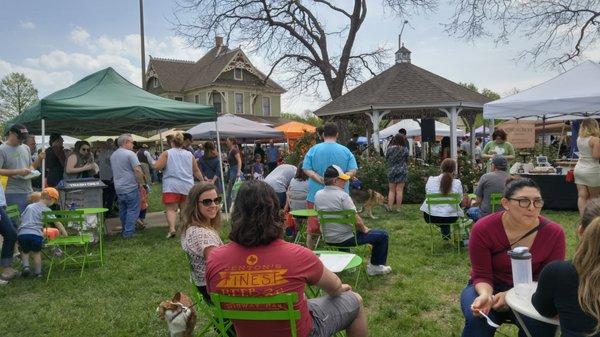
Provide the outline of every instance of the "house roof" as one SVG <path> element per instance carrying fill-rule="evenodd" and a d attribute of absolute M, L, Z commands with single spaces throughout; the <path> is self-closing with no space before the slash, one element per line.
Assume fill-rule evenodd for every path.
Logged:
<path fill-rule="evenodd" d="M 391 112 L 425 110 L 438 111 L 438 108 L 444 108 L 454 106 L 460 106 L 469 109 L 482 110 L 483 104 L 492 100 L 487 97 L 410 63 L 398 63 L 343 95 L 315 111 L 316 116 L 328 116 L 352 114 L 373 110 L 391 110 Z"/>
<path fill-rule="evenodd" d="M 240 54 L 247 59 L 246 55 L 238 48 L 232 50 L 225 46 L 216 46 L 210 50 L 201 58 L 195 62 L 191 61 L 157 58 L 151 58 L 148 68 L 154 70 L 158 77 L 164 91 L 173 91 L 180 92 L 210 85 L 214 83 L 225 67 L 231 63 L 236 55 Z M 285 89 L 269 78 L 265 85 L 270 89 L 276 91 L 285 92 Z M 257 70 L 257 72 L 263 80 L 266 76 Z M 235 85 L 240 85 L 237 81 Z"/>

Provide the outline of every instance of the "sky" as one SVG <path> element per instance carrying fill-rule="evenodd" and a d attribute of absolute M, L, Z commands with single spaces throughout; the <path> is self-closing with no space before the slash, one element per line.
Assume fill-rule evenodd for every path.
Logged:
<path fill-rule="evenodd" d="M 32 80 L 41 98 L 73 83 L 91 73 L 110 66 L 137 85 L 141 83 L 140 58 L 139 9 L 137 0 L 60 0 L 56 1 L 38 0 L 19 1 L 0 0 L 0 78 L 11 72 L 23 72 Z M 454 8 L 443 4 L 435 14 L 411 16 L 403 35 L 404 45 L 412 51 L 412 63 L 455 82 L 473 83 L 480 88 L 489 88 L 504 96 L 516 88 L 522 90 L 558 75 L 558 70 L 535 67 L 526 62 L 514 61 L 520 51 L 530 46 L 526 40 L 516 38 L 508 45 L 495 45 L 492 40 L 463 41 L 447 35 L 442 24 L 448 21 Z M 144 0 L 146 53 L 155 57 L 194 60 L 198 59 L 207 51 L 191 47 L 183 38 L 178 37 L 170 20 L 175 6 L 174 0 Z M 382 8 L 380 1 L 369 1 L 368 16 L 358 35 L 353 51 L 360 52 L 383 46 L 392 50 L 387 62 L 393 64 L 393 53 L 398 47 L 398 36 L 403 18 L 399 18 Z M 306 110 L 315 110 L 326 102 L 301 93 L 297 95 L 283 94 L 282 112 L 302 113 Z M 259 55 L 248 55 L 254 64 L 264 73 L 268 73 L 270 64 Z M 327 13 L 318 13 L 332 30 L 341 21 Z M 282 78 L 276 72 L 273 79 Z"/>

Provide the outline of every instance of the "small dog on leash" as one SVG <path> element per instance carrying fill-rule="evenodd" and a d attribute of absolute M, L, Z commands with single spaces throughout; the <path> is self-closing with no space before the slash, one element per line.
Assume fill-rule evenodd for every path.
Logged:
<path fill-rule="evenodd" d="M 160 318 L 167 321 L 169 331 L 171 337 L 192 337 L 196 322 L 196 313 L 192 301 L 188 296 L 181 292 L 177 292 L 171 300 L 161 302 L 157 309 L 157 313 Z"/>
<path fill-rule="evenodd" d="M 373 208 L 378 205 L 386 207 L 385 206 L 387 201 L 385 197 L 380 193 L 371 189 L 368 189 L 368 198 L 365 202 L 363 206 L 358 212 L 361 213 L 366 209 L 367 213 L 371 219 L 376 219 L 378 218 L 373 215 Z"/>

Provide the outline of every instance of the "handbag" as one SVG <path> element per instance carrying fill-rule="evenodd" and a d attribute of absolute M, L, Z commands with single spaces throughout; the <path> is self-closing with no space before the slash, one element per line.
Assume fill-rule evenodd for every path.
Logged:
<path fill-rule="evenodd" d="M 570 169 L 567 173 L 565 177 L 566 182 L 573 183 L 574 181 L 574 170 L 572 169 Z"/>

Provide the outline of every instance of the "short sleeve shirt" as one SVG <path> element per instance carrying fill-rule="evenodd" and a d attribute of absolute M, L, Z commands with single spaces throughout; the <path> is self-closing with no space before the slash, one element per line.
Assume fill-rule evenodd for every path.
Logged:
<path fill-rule="evenodd" d="M 509 176 L 507 172 L 499 170 L 493 172 L 487 173 L 482 176 L 479 181 L 475 194 L 482 199 L 480 206 L 482 216 L 486 215 L 491 213 L 491 194 L 495 193 L 499 193 L 503 192 L 508 176 Z M 503 209 L 500 205 L 496 211 L 503 210 Z"/>
<path fill-rule="evenodd" d="M 333 211 L 352 210 L 356 211 L 356 208 L 349 194 L 343 190 L 335 186 L 326 186 L 325 188 L 317 192 L 315 198 L 315 208 L 320 211 Z M 353 228 L 346 224 L 328 223 L 326 227 L 325 241 L 331 243 L 340 243 L 354 237 Z"/>
<path fill-rule="evenodd" d="M 489 141 L 485 146 L 483 150 L 483 154 L 487 154 L 489 155 L 491 151 L 494 151 L 495 153 L 496 154 L 504 156 L 515 155 L 515 152 L 513 147 L 510 143 L 505 141 L 504 143 L 500 144 L 495 143 L 494 141 Z"/>
<path fill-rule="evenodd" d="M 140 166 L 139 160 L 134 152 L 121 147 L 118 149 L 111 155 L 110 160 L 112 170 L 115 189 L 118 194 L 123 194 L 131 192 L 138 189 L 138 185 L 134 169 L 136 166 Z"/>
<path fill-rule="evenodd" d="M 18 230 L 18 235 L 31 234 L 39 236 L 43 236 L 43 212 L 52 210 L 45 205 L 43 202 L 38 202 L 28 205 L 22 214 L 21 220 L 21 224 Z"/>
<path fill-rule="evenodd" d="M 272 187 L 278 193 L 285 193 L 291 181 L 294 177 L 298 169 L 295 166 L 287 164 L 283 164 L 278 166 L 272 171 L 268 174 L 264 181 Z"/>
<path fill-rule="evenodd" d="M 317 144 L 310 148 L 305 156 L 302 168 L 306 170 L 312 170 L 322 177 L 328 166 L 337 165 L 345 172 L 358 169 L 357 163 L 355 158 L 351 151 L 346 147 L 330 140 L 325 142 Z M 309 192 L 307 196 L 307 200 L 314 203 L 316 192 L 322 189 L 325 186 L 311 179 L 309 179 Z M 349 194 L 349 184 L 346 184 L 345 191 Z"/>
<path fill-rule="evenodd" d="M 240 153 L 240 152 L 236 146 L 229 151 L 227 158 L 228 163 L 230 167 L 235 166 L 237 166 L 237 161 L 235 157 L 236 155 Z"/>
<path fill-rule="evenodd" d="M 208 258 L 206 270 L 206 278 L 209 291 L 227 295 L 264 297 L 276 294 L 294 292 L 298 294 L 298 301 L 294 304 L 294 308 L 300 311 L 300 318 L 297 322 L 298 337 L 307 337 L 312 329 L 312 321 L 304 291 L 306 284 L 315 285 L 321 278 L 324 266 L 314 252 L 304 247 L 277 239 L 266 246 L 246 247 L 232 242 L 213 250 Z M 273 337 L 290 336 L 290 326 L 288 321 L 233 321 L 238 337 L 250 337 L 259 335 L 263 337 Z M 270 308 L 261 306 L 258 310 L 264 311 Z"/>
<path fill-rule="evenodd" d="M 192 278 L 197 286 L 206 286 L 205 273 L 205 267 L 204 250 L 209 247 L 218 247 L 224 244 L 218 234 L 215 230 L 203 227 L 195 226 L 190 226 L 182 237 L 181 244 L 182 249 L 188 254 L 192 269 Z"/>
<path fill-rule="evenodd" d="M 30 151 L 28 146 L 23 144 L 17 146 L 13 146 L 6 144 L 2 144 L 0 147 L 0 169 L 17 169 L 30 168 L 31 164 L 32 164 Z M 9 176 L 7 182 L 6 193 L 32 193 L 32 189 L 31 180 L 27 179 L 23 179 L 19 176 Z"/>
<path fill-rule="evenodd" d="M 442 204 L 438 205 L 432 205 L 428 206 L 424 201 L 420 208 L 420 210 L 432 216 L 443 217 L 462 217 L 464 214 L 462 209 L 459 205 L 457 212 L 457 208 L 451 205 L 446 205 Z M 441 179 L 443 175 L 439 175 L 437 176 L 433 176 L 429 178 L 426 184 L 426 194 L 434 194 L 441 193 Z M 453 179 L 451 189 L 451 193 L 463 195 L 462 183 L 457 179 Z M 431 208 L 431 214 L 429 214 L 429 208 Z"/>

